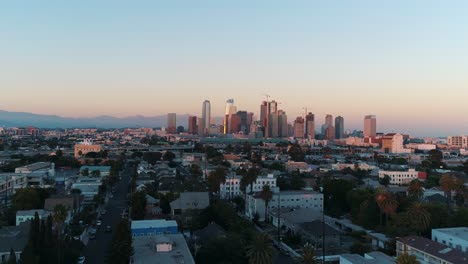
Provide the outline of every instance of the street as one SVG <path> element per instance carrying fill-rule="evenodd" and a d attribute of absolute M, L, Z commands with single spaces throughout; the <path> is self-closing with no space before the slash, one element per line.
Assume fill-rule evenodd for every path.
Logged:
<path fill-rule="evenodd" d="M 85 259 L 86 257 L 85 263 L 94 264 L 100 264 L 105 263 L 105 259 L 111 244 L 113 234 L 116 230 L 117 226 L 121 219 L 121 214 L 122 210 L 127 208 L 127 199 L 128 185 L 130 178 L 128 171 L 124 171 L 122 174 L 122 178 L 115 186 L 115 192 L 106 205 L 103 206 L 107 213 L 102 216 L 102 225 L 98 228 L 95 239 L 89 240 L 84 253 Z M 106 226 L 112 226 L 112 232 L 105 232 Z"/>

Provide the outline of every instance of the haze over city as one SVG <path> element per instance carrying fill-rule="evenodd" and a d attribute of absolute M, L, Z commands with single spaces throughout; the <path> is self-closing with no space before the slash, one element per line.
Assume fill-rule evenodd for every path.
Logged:
<path fill-rule="evenodd" d="M 350 3 L 321 3 L 309 1 L 286 3 L 280 1 L 220 3 L 216 1 L 158 3 L 148 0 L 138 4 L 121 1 L 58 3 L 19 2 L 3 3 L 0 12 L 0 30 L 5 41 L 0 42 L 1 71 L 0 86 L 5 91 L 0 98 L 0 109 L 71 117 L 161 115 L 171 112 L 200 115 L 203 99 L 211 100 L 213 116 L 223 116 L 225 99 L 234 98 L 239 110 L 253 111 L 258 118 L 260 104 L 265 94 L 282 103 L 279 107 L 287 112 L 290 121 L 303 113 L 302 107 L 307 106 L 322 123 L 326 114 L 340 115 L 346 118 L 346 129 L 362 129 L 363 115 L 376 114 L 379 120 L 378 130 L 384 132 L 398 131 L 423 136 L 440 136 L 466 133 L 468 129 L 468 107 L 465 102 L 468 95 L 466 71 L 468 67 L 466 1 L 453 1 L 443 6 L 437 1 L 394 1 L 385 5 L 367 1 L 354 1 Z"/>

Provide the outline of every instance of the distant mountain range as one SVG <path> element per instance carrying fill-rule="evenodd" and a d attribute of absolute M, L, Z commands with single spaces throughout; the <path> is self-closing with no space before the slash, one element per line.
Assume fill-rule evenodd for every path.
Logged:
<path fill-rule="evenodd" d="M 100 116 L 89 118 L 73 118 L 54 115 L 45 115 L 23 112 L 12 112 L 0 110 L 0 126 L 5 127 L 18 127 L 33 126 L 41 128 L 113 128 L 136 127 L 167 127 L 167 115 L 151 116 L 148 117 L 139 115 L 121 118 L 109 116 Z M 187 126 L 189 114 L 184 114 L 182 115 L 177 115 L 177 125 Z M 221 118 L 216 118 L 217 123 Z"/>

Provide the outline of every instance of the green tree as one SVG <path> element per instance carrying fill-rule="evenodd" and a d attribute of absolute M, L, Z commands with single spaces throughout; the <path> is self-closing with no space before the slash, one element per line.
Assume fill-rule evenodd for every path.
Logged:
<path fill-rule="evenodd" d="M 130 262 L 130 258 L 133 254 L 132 239 L 131 233 L 127 219 L 122 219 L 119 223 L 115 232 L 111 243 L 111 247 L 109 251 L 106 259 L 106 263 L 111 264 L 126 264 Z"/>
<path fill-rule="evenodd" d="M 249 260 L 249 264 L 269 264 L 273 263 L 273 249 L 270 237 L 266 234 L 262 233 L 255 236 L 253 240 L 247 249 L 247 256 Z"/>
<path fill-rule="evenodd" d="M 168 161 L 170 162 L 174 160 L 176 156 L 175 155 L 174 153 L 170 151 L 166 151 L 163 156 L 164 157 L 162 157 L 164 161 Z"/>
<path fill-rule="evenodd" d="M 379 179 L 379 183 L 382 185 L 387 186 L 390 184 L 391 178 L 387 175 L 383 176 L 385 177 Z"/>
<path fill-rule="evenodd" d="M 86 177 L 89 176 L 89 169 L 87 168 L 81 171 L 81 175 Z"/>
<path fill-rule="evenodd" d="M 132 197 L 132 208 L 131 213 L 132 219 L 137 220 L 142 220 L 145 218 L 146 212 L 146 202 L 147 204 L 146 196 L 145 192 L 141 191 L 137 192 L 135 192 Z"/>
<path fill-rule="evenodd" d="M 264 201 L 265 207 L 265 222 L 269 223 L 268 218 L 268 209 L 269 203 L 271 200 L 273 196 L 273 194 L 271 190 L 269 185 L 264 185 L 260 194 L 261 199 L 265 200 Z"/>
<path fill-rule="evenodd" d="M 98 170 L 94 170 L 91 172 L 91 176 L 94 177 L 99 177 L 101 174 L 102 173 Z"/>
<path fill-rule="evenodd" d="M 420 181 L 418 180 L 413 180 L 409 185 L 407 189 L 407 191 L 409 195 L 409 197 L 413 200 L 419 201 L 422 197 L 424 193 L 424 190 Z"/>
<path fill-rule="evenodd" d="M 381 190 L 377 192 L 376 197 L 375 199 L 381 211 L 381 213 L 385 215 L 386 219 L 386 225 L 388 226 L 389 222 L 389 218 L 390 216 L 394 216 L 398 207 L 398 202 L 392 193 L 388 192 L 384 190 Z"/>
<path fill-rule="evenodd" d="M 161 160 L 162 154 L 159 152 L 145 152 L 143 155 L 143 160 L 153 165 L 154 165 L 159 161 Z"/>
<path fill-rule="evenodd" d="M 57 242 L 58 240 L 57 251 L 58 263 L 61 263 L 62 254 L 61 247 L 61 242 L 62 236 L 61 238 L 63 224 L 66 219 L 68 214 L 67 210 L 64 205 L 60 204 L 58 204 L 54 207 L 53 212 L 53 219 L 56 225 L 57 235 Z"/>
<path fill-rule="evenodd" d="M 227 173 L 225 168 L 221 166 L 218 166 L 215 170 L 209 173 L 208 178 L 208 182 L 211 193 L 218 193 L 220 189 L 220 184 L 225 182 Z"/>
<path fill-rule="evenodd" d="M 315 250 L 313 246 L 307 243 L 303 248 L 302 251 L 303 252 L 301 256 L 299 258 L 299 264 L 313 264 L 317 263 Z"/>
<path fill-rule="evenodd" d="M 17 264 L 16 254 L 14 249 L 12 248 L 11 248 L 9 257 L 8 264 Z"/>
<path fill-rule="evenodd" d="M 13 207 L 16 211 L 21 210 L 30 210 L 43 208 L 43 201 L 40 196 L 39 192 L 35 189 L 30 188 L 27 188 L 23 189 L 17 190 L 16 194 L 13 197 L 11 202 Z"/>
<path fill-rule="evenodd" d="M 420 234 L 425 231 L 429 229 L 431 222 L 431 218 L 430 220 L 431 215 L 425 208 L 422 203 L 415 203 L 408 209 L 408 213 L 410 217 L 410 224 L 411 228 Z"/>
<path fill-rule="evenodd" d="M 298 144 L 290 144 L 287 152 L 291 159 L 296 162 L 300 162 L 304 161 L 305 154 L 304 153 L 300 145 Z"/>
<path fill-rule="evenodd" d="M 417 260 L 416 256 L 410 255 L 409 255 L 406 253 L 401 255 L 396 259 L 396 263 L 399 264 L 419 264 L 421 263 Z"/>
<path fill-rule="evenodd" d="M 456 177 L 452 175 L 448 174 L 444 174 L 440 179 L 439 183 L 441 188 L 445 193 L 447 201 L 447 205 L 449 205 L 451 197 L 452 191 L 456 190 L 455 189 L 456 183 Z"/>
<path fill-rule="evenodd" d="M 259 173 L 257 168 L 255 164 L 254 166 L 248 169 L 246 176 L 246 180 L 248 184 L 246 185 L 250 185 L 250 191 L 252 194 L 253 190 L 253 186 L 257 179 Z"/>

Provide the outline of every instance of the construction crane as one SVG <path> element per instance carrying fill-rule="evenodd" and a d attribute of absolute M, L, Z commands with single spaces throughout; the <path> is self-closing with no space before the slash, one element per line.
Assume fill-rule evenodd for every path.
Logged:
<path fill-rule="evenodd" d="M 308 107 L 306 106 L 301 108 L 303 109 L 305 114 L 304 115 L 304 119 L 306 117 L 308 113 L 308 109 L 311 109 L 313 107 Z"/>

